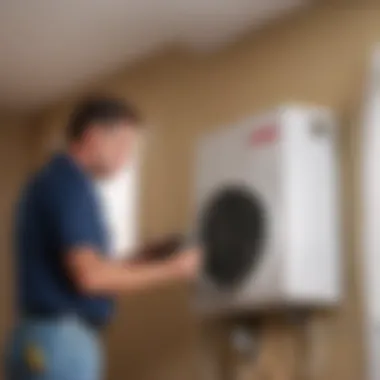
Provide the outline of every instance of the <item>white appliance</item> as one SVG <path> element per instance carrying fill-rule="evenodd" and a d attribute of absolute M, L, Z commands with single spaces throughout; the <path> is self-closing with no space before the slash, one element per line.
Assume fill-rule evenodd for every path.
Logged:
<path fill-rule="evenodd" d="M 341 295 L 340 276 L 340 224 L 337 151 L 336 147 L 337 125 L 333 114 L 328 109 L 295 105 L 280 108 L 263 116 L 249 119 L 236 126 L 214 132 L 200 139 L 196 152 L 196 207 L 197 213 L 196 236 L 205 247 L 204 271 L 197 290 L 197 305 L 203 313 L 229 312 L 269 308 L 308 307 L 324 307 L 336 304 Z"/>

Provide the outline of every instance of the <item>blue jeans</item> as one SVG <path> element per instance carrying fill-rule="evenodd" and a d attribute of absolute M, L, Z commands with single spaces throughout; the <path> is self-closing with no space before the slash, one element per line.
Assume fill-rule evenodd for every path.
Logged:
<path fill-rule="evenodd" d="M 56 320 L 47 321 L 37 320 L 22 320 L 14 330 L 7 349 L 5 368 L 6 372 L 6 380 L 102 380 L 103 360 L 101 343 L 97 331 L 75 317 L 69 317 Z"/>

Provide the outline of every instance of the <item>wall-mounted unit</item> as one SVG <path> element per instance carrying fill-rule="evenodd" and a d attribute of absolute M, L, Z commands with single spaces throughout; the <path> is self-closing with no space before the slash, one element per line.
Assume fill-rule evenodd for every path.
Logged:
<path fill-rule="evenodd" d="M 197 216 L 196 235 L 205 248 L 204 270 L 197 290 L 197 305 L 203 313 L 230 312 L 268 308 L 323 307 L 335 305 L 341 296 L 340 275 L 340 248 L 339 172 L 336 143 L 337 133 L 337 123 L 331 111 L 325 108 L 296 106 L 281 107 L 261 117 L 249 119 L 234 127 L 220 130 L 201 138 L 196 149 L 196 203 Z"/>

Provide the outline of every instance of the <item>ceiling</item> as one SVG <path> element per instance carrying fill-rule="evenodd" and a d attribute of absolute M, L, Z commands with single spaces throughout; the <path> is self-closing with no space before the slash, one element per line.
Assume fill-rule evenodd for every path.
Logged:
<path fill-rule="evenodd" d="M 175 43 L 193 49 L 211 49 L 229 41 L 248 29 L 260 25 L 264 22 L 305 4 L 309 0 L 63 0 L 2 0 L 0 6 L 0 108 L 10 110 L 34 110 L 82 88 L 99 78 L 165 45 Z"/>

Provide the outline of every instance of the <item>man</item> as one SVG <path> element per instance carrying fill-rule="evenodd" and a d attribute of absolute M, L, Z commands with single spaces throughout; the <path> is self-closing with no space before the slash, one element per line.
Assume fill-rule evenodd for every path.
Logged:
<path fill-rule="evenodd" d="M 14 330 L 9 347 L 6 365 L 8 380 L 97 380 L 102 378 L 102 353 L 98 335 L 102 327 L 108 323 L 113 311 L 112 297 L 118 293 L 132 293 L 181 279 L 191 280 L 196 276 L 199 260 L 197 249 L 189 249 L 161 260 L 147 261 L 136 260 L 129 263 L 113 261 L 109 258 L 107 238 L 92 179 L 108 177 L 122 169 L 128 159 L 138 134 L 139 120 L 133 108 L 119 100 L 108 98 L 94 98 L 84 102 L 74 112 L 67 125 L 68 152 L 56 156 L 32 178 L 22 195 L 16 218 L 16 266 L 17 270 L 19 319 Z"/>

